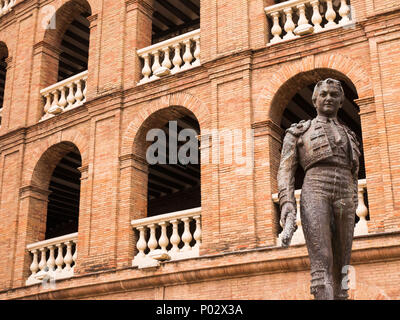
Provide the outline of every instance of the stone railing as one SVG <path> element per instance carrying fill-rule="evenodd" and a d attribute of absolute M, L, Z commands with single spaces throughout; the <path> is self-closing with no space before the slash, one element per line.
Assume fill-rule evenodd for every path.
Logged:
<path fill-rule="evenodd" d="M 27 285 L 39 283 L 41 282 L 67 278 L 72 277 L 74 273 L 74 269 L 77 255 L 77 243 L 78 233 L 74 233 L 63 236 L 42 241 L 27 245 L 27 249 L 32 255 L 32 262 L 30 266 L 31 274 L 26 283 Z"/>
<path fill-rule="evenodd" d="M 138 237 L 136 245 L 138 252 L 131 264 L 140 268 L 153 267 L 159 266 L 159 261 L 168 260 L 175 260 L 195 257 L 199 256 L 199 250 L 201 243 L 201 208 L 196 208 L 185 210 L 131 221 L 131 225 L 138 233 Z"/>
<path fill-rule="evenodd" d="M 271 6 L 265 8 L 265 13 L 271 20 L 270 30 L 272 37 L 269 44 L 273 44 L 287 40 L 294 39 L 306 34 L 315 33 L 340 26 L 344 26 L 353 23 L 350 16 L 351 10 L 347 0 L 291 0 Z"/>
<path fill-rule="evenodd" d="M 40 91 L 41 95 L 45 98 L 44 114 L 40 121 L 48 119 L 56 115 L 80 106 L 85 103 L 86 99 L 87 80 L 88 72 L 87 70 L 50 86 Z"/>
<path fill-rule="evenodd" d="M 367 189 L 366 179 L 358 180 L 358 206 L 356 210 L 356 214 L 359 218 L 354 230 L 354 236 L 359 236 L 368 234 L 367 222 L 366 218 L 368 214 L 368 209 L 364 201 L 364 194 Z M 297 209 L 296 222 L 298 227 L 292 238 L 291 245 L 304 244 L 305 242 L 301 221 L 300 214 L 300 203 L 301 189 L 295 191 L 295 196 Z M 272 198 L 275 203 L 279 204 L 278 194 L 273 194 Z M 278 237 L 277 241 L 277 245 L 280 246 L 282 232 Z"/>
<path fill-rule="evenodd" d="M 173 38 L 136 51 L 138 55 L 143 61 L 143 66 L 142 73 L 143 77 L 138 84 L 141 84 L 156 80 L 163 76 L 180 72 L 200 65 L 200 29 L 198 29 Z"/>
<path fill-rule="evenodd" d="M 16 3 L 18 1 L 14 0 L 0 0 L 0 16 L 2 16 L 11 11 L 12 8 Z"/>

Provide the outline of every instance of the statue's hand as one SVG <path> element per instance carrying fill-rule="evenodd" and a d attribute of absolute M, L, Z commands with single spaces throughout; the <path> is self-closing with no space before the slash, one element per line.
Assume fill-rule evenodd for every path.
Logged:
<path fill-rule="evenodd" d="M 283 204 L 281 211 L 281 218 L 280 223 L 281 221 L 281 226 L 284 228 L 288 214 L 291 212 L 296 212 L 296 209 L 293 203 L 289 202 L 285 202 L 287 203 Z"/>

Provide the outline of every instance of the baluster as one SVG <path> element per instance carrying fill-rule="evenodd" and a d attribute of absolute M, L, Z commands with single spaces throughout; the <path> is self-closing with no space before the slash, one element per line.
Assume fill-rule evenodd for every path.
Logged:
<path fill-rule="evenodd" d="M 69 242 L 64 243 L 67 247 L 67 251 L 65 256 L 64 259 L 65 266 L 64 270 L 67 272 L 69 272 L 71 269 L 71 265 L 73 261 L 72 254 L 72 248 L 71 241 L 67 241 Z"/>
<path fill-rule="evenodd" d="M 83 98 L 82 103 L 86 102 L 87 88 L 87 79 L 86 77 L 82 79 L 84 87 L 83 94 Z"/>
<path fill-rule="evenodd" d="M 72 269 L 74 269 L 76 264 L 77 256 L 77 250 L 78 252 L 77 247 L 77 245 L 75 241 L 73 242 L 75 245 L 74 253 L 72 257 L 73 262 L 73 266 Z"/>
<path fill-rule="evenodd" d="M 50 92 L 48 92 L 45 94 L 46 102 L 44 107 L 44 111 L 45 115 L 47 115 L 49 111 L 49 110 L 51 107 L 51 96 Z"/>
<path fill-rule="evenodd" d="M 158 243 L 159 243 L 160 246 L 162 251 L 165 252 L 167 252 L 166 247 L 168 246 L 169 242 L 169 240 L 167 236 L 167 232 L 166 228 L 168 224 L 167 222 L 161 222 L 160 221 L 159 226 L 161 226 L 161 235 Z"/>
<path fill-rule="evenodd" d="M 153 52 L 152 53 L 153 57 L 152 74 L 153 74 L 150 79 L 153 80 L 159 79 L 158 75 L 157 77 L 156 74 L 157 70 L 161 67 L 159 60 L 159 51 L 155 51 Z"/>
<path fill-rule="evenodd" d="M 41 259 L 39 263 L 39 265 L 40 271 L 44 271 L 47 265 L 46 258 L 46 248 L 42 248 L 38 249 L 41 251 Z"/>
<path fill-rule="evenodd" d="M 301 4 L 297 6 L 298 12 L 299 10 L 299 15 L 298 26 L 303 25 L 308 25 L 308 20 L 306 16 L 305 9 L 305 4 Z"/>
<path fill-rule="evenodd" d="M 313 26 L 309 24 L 308 18 L 306 16 L 306 9 L 305 4 L 301 4 L 297 6 L 299 16 L 298 25 L 296 29 L 294 31 L 296 35 L 303 35 L 308 34 L 313 32 L 314 30 Z"/>
<path fill-rule="evenodd" d="M 148 55 L 147 53 L 143 55 L 144 62 L 144 66 L 142 70 L 142 75 L 143 73 L 144 78 L 141 79 L 140 83 L 145 83 L 149 81 L 150 79 L 151 71 L 150 64 L 150 60 L 149 53 Z"/>
<path fill-rule="evenodd" d="M 190 68 L 191 68 L 191 62 L 193 59 L 193 57 L 191 51 L 191 40 L 189 39 L 185 40 L 183 42 L 185 46 L 185 51 L 183 57 L 183 61 L 186 63 L 182 66 L 181 70 L 186 70 Z"/>
<path fill-rule="evenodd" d="M 178 72 L 180 71 L 180 67 L 182 63 L 182 60 L 180 54 L 180 43 L 177 43 L 173 45 L 174 51 L 174 57 L 172 62 L 173 62 L 174 67 L 171 71 L 173 74 Z"/>
<path fill-rule="evenodd" d="M 193 67 L 198 66 L 200 66 L 200 36 L 196 36 L 195 38 L 194 36 L 195 45 L 194 56 L 195 60 L 192 64 Z"/>
<path fill-rule="evenodd" d="M 54 115 L 58 114 L 62 112 L 63 112 L 63 110 L 59 105 L 59 93 L 57 89 L 52 92 L 53 96 L 53 101 L 52 105 L 49 109 L 49 113 L 53 114 Z"/>
<path fill-rule="evenodd" d="M 173 227 L 173 231 L 171 236 L 170 241 L 172 245 L 172 247 L 170 251 L 171 253 L 175 253 L 179 252 L 179 247 L 178 247 L 181 240 L 178 231 L 178 220 L 171 220 L 170 223 L 171 223 Z"/>
<path fill-rule="evenodd" d="M 344 25 L 350 22 L 349 15 L 350 11 L 350 7 L 347 4 L 346 0 L 341 0 L 341 5 L 339 10 L 339 14 L 342 18 L 339 22 L 340 25 Z"/>
<path fill-rule="evenodd" d="M 145 239 L 146 235 L 146 227 L 142 226 L 140 226 L 136 228 L 139 232 L 139 238 L 137 242 L 136 246 L 139 252 L 138 252 L 137 256 L 140 257 L 144 257 L 145 255 L 144 251 L 145 251 L 147 247 L 147 243 Z"/>
<path fill-rule="evenodd" d="M 75 83 L 77 87 L 75 94 L 75 98 L 76 100 L 75 106 L 79 106 L 83 104 L 82 100 L 83 98 L 83 94 L 82 89 L 81 80 L 76 80 Z"/>
<path fill-rule="evenodd" d="M 147 226 L 150 230 L 150 237 L 148 242 L 148 246 L 150 250 L 150 253 L 154 251 L 157 248 L 158 244 L 155 233 L 156 229 L 156 225 L 154 224 L 152 224 Z"/>
<path fill-rule="evenodd" d="M 274 12 L 270 14 L 273 20 L 273 25 L 271 29 L 271 33 L 274 37 L 272 38 L 270 42 L 272 43 L 276 43 L 281 41 L 282 40 L 281 36 L 282 32 L 282 29 L 280 25 L 279 16 L 279 12 Z"/>
<path fill-rule="evenodd" d="M 286 40 L 288 39 L 292 39 L 296 37 L 295 36 L 293 32 L 295 28 L 295 25 L 292 18 L 292 8 L 289 7 L 289 8 L 284 9 L 284 13 L 286 14 L 286 22 L 284 26 L 284 30 L 286 31 L 286 35 L 282 38 Z"/>
<path fill-rule="evenodd" d="M 64 262 L 63 255 L 63 245 L 64 244 L 60 243 L 56 245 L 57 247 L 57 257 L 55 261 L 55 262 L 57 266 L 56 272 L 62 272 Z"/>
<path fill-rule="evenodd" d="M 368 214 L 368 209 L 365 204 L 364 199 L 364 186 L 359 186 L 358 189 L 358 205 L 356 210 L 356 214 L 360 219 L 356 225 L 354 234 L 357 235 L 363 235 L 368 234 L 368 229 L 366 217 Z"/>
<path fill-rule="evenodd" d="M 9 0 L 4 0 L 4 4 L 2 12 L 4 14 L 8 12 L 9 8 Z"/>
<path fill-rule="evenodd" d="M 50 272 L 55 270 L 55 260 L 54 253 L 55 247 L 56 246 L 52 245 L 48 247 L 48 248 L 50 252 L 49 254 L 49 258 L 47 262 L 47 266 Z"/>
<path fill-rule="evenodd" d="M 32 276 L 34 276 L 37 272 L 39 270 L 38 257 L 38 251 L 39 250 L 35 249 L 30 252 L 33 254 L 32 264 L 31 262 L 30 269 L 32 273 Z"/>
<path fill-rule="evenodd" d="M 195 219 L 196 223 L 196 228 L 193 236 L 196 241 L 195 248 L 199 248 L 201 244 L 201 233 L 202 235 L 201 226 L 201 216 L 194 216 L 193 218 Z"/>
<path fill-rule="evenodd" d="M 298 228 L 297 229 L 294 236 L 294 239 L 293 239 L 295 243 L 303 243 L 305 242 L 304 235 L 302 227 L 300 212 L 300 204 L 301 192 L 295 192 L 296 208 L 296 224 Z"/>
<path fill-rule="evenodd" d="M 74 87 L 74 83 L 72 82 L 68 84 L 69 92 L 67 98 L 68 105 L 66 109 L 71 109 L 76 100 L 75 101 Z"/>
<path fill-rule="evenodd" d="M 191 218 L 187 217 L 180 220 L 184 222 L 184 231 L 182 235 L 182 241 L 184 242 L 184 246 L 182 249 L 182 251 L 189 251 L 193 248 L 190 247 L 190 243 L 192 239 L 192 236 L 190 232 L 190 222 Z"/>
<path fill-rule="evenodd" d="M 61 93 L 61 97 L 58 104 L 61 108 L 63 108 L 67 105 L 66 94 L 66 88 L 64 86 L 60 89 Z"/>
<path fill-rule="evenodd" d="M 164 54 L 164 58 L 162 63 L 162 67 L 169 69 L 171 69 L 172 65 L 170 58 L 170 49 L 171 48 L 167 47 L 163 49 Z"/>
<path fill-rule="evenodd" d="M 319 6 L 319 0 L 315 0 L 310 2 L 311 6 L 312 4 L 313 11 L 313 15 L 311 19 L 312 22 L 314 26 L 314 32 L 317 32 L 322 30 L 323 29 L 321 25 L 322 21 L 322 17 L 320 13 Z"/>
<path fill-rule="evenodd" d="M 328 28 L 334 27 L 337 25 L 334 21 L 336 17 L 336 13 L 333 7 L 332 0 L 326 0 L 327 6 L 327 10 L 325 16 L 325 17 L 328 21 L 328 22 L 325 27 Z"/>

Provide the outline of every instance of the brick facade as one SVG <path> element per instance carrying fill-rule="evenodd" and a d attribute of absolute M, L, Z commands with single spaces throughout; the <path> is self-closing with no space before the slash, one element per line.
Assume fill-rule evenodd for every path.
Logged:
<path fill-rule="evenodd" d="M 271 195 L 277 192 L 276 178 L 283 132 L 279 125 L 285 108 L 295 93 L 323 77 L 336 78 L 355 88 L 360 112 L 368 193 L 368 235 L 354 240 L 352 261 L 357 275 L 356 287 L 351 293 L 354 299 L 400 298 L 400 151 L 399 116 L 396 110 L 400 92 L 400 4 L 394 0 L 351 0 L 356 22 L 351 28 L 338 28 L 267 46 L 269 25 L 263 8 L 274 3 L 270 0 L 201 0 L 201 66 L 138 86 L 142 65 L 135 50 L 151 45 L 152 0 L 62 0 L 56 1 L 20 0 L 9 14 L 0 17 L 0 40 L 8 47 L 7 70 L 0 137 L 0 299 L 24 298 L 103 299 L 308 299 L 310 278 L 307 252 L 304 245 L 283 249 L 276 246 L 279 226 L 278 217 Z M 213 129 L 254 129 L 254 168 L 242 171 L 243 164 L 201 163 L 201 201 L 202 241 L 199 258 L 167 262 L 154 270 L 141 270 L 130 266 L 136 252 L 131 220 L 146 217 L 147 168 L 143 135 L 147 129 L 159 126 L 155 113 L 160 112 L 167 117 L 171 106 L 181 107 L 197 119 L 202 134 Z M 27 245 L 44 239 L 49 181 L 53 170 L 62 157 L 74 148 L 82 157 L 77 264 L 73 278 L 59 281 L 55 290 L 42 289 L 40 285 L 26 286 L 31 258 L 26 249 Z M 55 82 L 61 36 L 74 13 L 89 8 L 91 12 L 87 99 L 84 105 L 41 122 L 43 101 L 39 91 Z M 43 30 L 44 5 L 55 6 L 57 30 Z M 201 153 L 211 147 L 202 141 Z"/>

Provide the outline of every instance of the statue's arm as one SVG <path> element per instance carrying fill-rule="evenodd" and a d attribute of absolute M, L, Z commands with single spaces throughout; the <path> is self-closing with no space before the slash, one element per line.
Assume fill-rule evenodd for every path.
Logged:
<path fill-rule="evenodd" d="M 284 139 L 283 144 L 281 156 L 280 164 L 277 177 L 278 181 L 279 199 L 280 208 L 282 209 L 283 205 L 288 202 L 292 203 L 296 208 L 296 202 L 294 193 L 295 191 L 295 175 L 298 164 L 297 137 L 290 132 L 287 132 Z"/>

